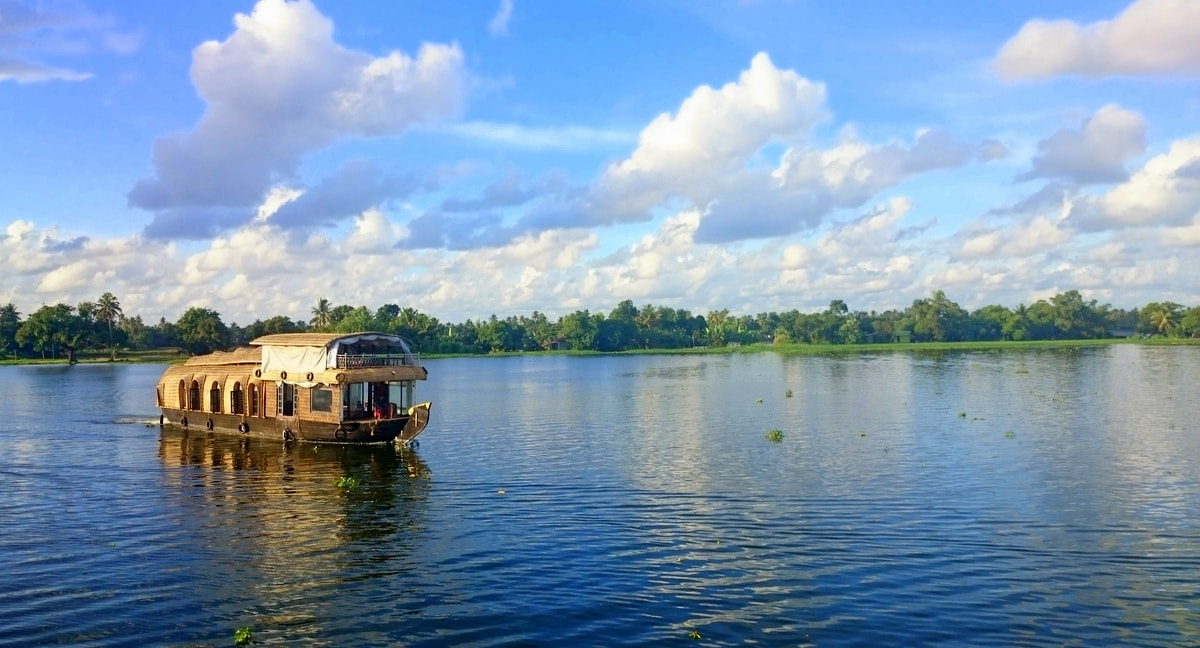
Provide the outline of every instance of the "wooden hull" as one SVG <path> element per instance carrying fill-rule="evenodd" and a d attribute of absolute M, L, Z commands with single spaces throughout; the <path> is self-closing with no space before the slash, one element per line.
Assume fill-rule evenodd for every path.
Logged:
<path fill-rule="evenodd" d="M 421 403 L 395 418 L 351 420 L 335 423 L 306 420 L 300 417 L 262 418 L 212 412 L 163 408 L 160 423 L 190 430 L 204 430 L 231 435 L 313 443 L 348 444 L 377 444 L 394 443 L 409 444 L 423 431 L 429 421 L 430 403 Z"/>

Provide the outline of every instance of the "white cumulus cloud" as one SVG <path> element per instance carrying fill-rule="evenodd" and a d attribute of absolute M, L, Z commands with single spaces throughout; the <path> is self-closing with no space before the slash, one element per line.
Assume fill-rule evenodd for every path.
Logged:
<path fill-rule="evenodd" d="M 1099 218 L 1109 227 L 1120 227 L 1157 225 L 1180 225 L 1188 222 L 1200 212 L 1200 137 L 1175 141 L 1167 152 L 1153 157 L 1127 181 L 1114 187 L 1098 200 Z"/>
<path fill-rule="evenodd" d="M 235 16 L 236 31 L 223 42 L 208 41 L 193 50 L 192 81 L 208 108 L 191 131 L 164 136 L 155 142 L 153 156 L 155 176 L 139 181 L 127 195 L 132 206 L 158 211 L 165 217 L 188 208 L 246 207 L 258 204 L 276 181 L 293 176 L 302 157 L 347 137 L 396 135 L 415 123 L 439 120 L 459 113 L 464 94 L 463 56 L 457 45 L 424 44 L 415 57 L 397 51 L 378 57 L 345 48 L 333 40 L 333 24 L 308 1 L 260 0 L 251 13 Z M 220 223 L 222 229 L 251 216 L 245 211 Z M 170 234 L 153 225 L 147 229 L 163 237 Z M 338 193 L 337 187 L 325 187 L 326 193 Z M 206 218 L 202 210 L 188 218 Z"/>
<path fill-rule="evenodd" d="M 1092 77 L 1173 73 L 1192 75 L 1200 74 L 1200 3 L 1195 0 L 1136 0 L 1113 19 L 1083 25 L 1070 20 L 1033 20 L 1025 24 L 1017 34 L 1002 46 L 994 62 L 996 71 L 1006 79 L 1043 78 L 1059 75 L 1078 75 Z"/>
<path fill-rule="evenodd" d="M 1110 104 L 1101 108 L 1077 129 L 1063 129 L 1038 143 L 1038 154 L 1033 159 L 1033 168 L 1020 179 L 1047 178 L 1064 179 L 1079 184 L 1120 182 L 1129 176 L 1125 166 L 1129 161 L 1145 152 L 1147 125 L 1141 114 Z"/>

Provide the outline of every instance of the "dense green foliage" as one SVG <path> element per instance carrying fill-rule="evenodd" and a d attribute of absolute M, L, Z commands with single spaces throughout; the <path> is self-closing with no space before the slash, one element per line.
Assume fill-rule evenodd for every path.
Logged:
<path fill-rule="evenodd" d="M 0 307 L 0 354 L 11 357 L 76 359 L 78 352 L 107 350 L 114 359 L 119 348 L 129 352 L 174 347 L 194 355 L 241 345 L 265 334 L 310 331 L 336 332 L 379 331 L 405 336 L 424 353 L 482 353 L 549 350 L 612 351 L 722 347 L 755 344 L 855 345 L 888 342 L 929 342 L 1071 340 L 1117 337 L 1200 338 L 1200 307 L 1187 308 L 1172 302 L 1153 302 L 1132 310 L 1117 309 L 1085 299 L 1075 289 L 1013 309 L 998 304 L 967 311 L 939 290 L 901 310 L 853 312 L 843 300 L 832 300 L 827 309 L 812 314 L 792 310 L 735 316 L 725 309 L 701 315 L 682 309 L 622 301 L 608 314 L 579 310 L 552 320 L 542 313 L 448 323 L 412 308 L 389 303 L 372 310 L 365 306 L 335 305 L 323 298 L 316 303 L 307 322 L 279 315 L 244 326 L 224 323 L 216 310 L 192 307 L 174 323 L 161 319 L 155 326 L 144 326 L 140 316 L 126 317 L 116 296 L 106 291 L 95 303 L 46 305 L 24 320 L 12 303 Z"/>

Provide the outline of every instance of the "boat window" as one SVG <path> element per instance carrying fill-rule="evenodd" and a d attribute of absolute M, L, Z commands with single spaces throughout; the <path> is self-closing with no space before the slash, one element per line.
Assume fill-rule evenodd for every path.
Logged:
<path fill-rule="evenodd" d="M 345 393 L 348 404 L 356 404 L 366 399 L 364 383 L 352 383 L 347 385 Z"/>
<path fill-rule="evenodd" d="M 200 394 L 200 386 L 198 381 L 193 380 L 188 390 L 188 405 L 187 409 L 195 411 L 201 411 Z"/>
<path fill-rule="evenodd" d="M 249 416 L 259 416 L 259 388 L 257 384 L 251 383 L 249 386 L 249 403 L 250 407 Z"/>
<path fill-rule="evenodd" d="M 414 381 L 400 381 L 391 383 L 389 393 L 392 402 L 396 403 L 399 410 L 405 411 L 414 404 Z"/>
<path fill-rule="evenodd" d="M 210 391 L 210 412 L 222 412 L 222 401 L 220 389 L 220 382 L 214 381 L 211 386 Z"/>
<path fill-rule="evenodd" d="M 282 383 L 278 392 L 278 401 L 277 406 L 281 416 L 295 416 L 295 385 L 288 383 Z"/>
<path fill-rule="evenodd" d="M 310 389 L 311 407 L 311 411 L 318 412 L 331 412 L 333 404 L 333 393 L 331 389 L 314 387 Z"/>
<path fill-rule="evenodd" d="M 403 398 L 402 382 L 371 382 L 367 383 L 350 383 L 345 386 L 342 393 L 342 419 L 371 418 L 388 418 L 394 416 L 399 403 L 396 402 Z"/>
<path fill-rule="evenodd" d="M 386 416 L 390 416 L 389 411 L 389 385 L 385 382 L 373 382 L 367 384 L 368 390 L 368 399 L 369 411 L 374 418 L 382 418 Z"/>
<path fill-rule="evenodd" d="M 187 391 L 187 387 L 182 379 L 179 382 L 177 391 L 178 397 L 178 406 L 180 410 L 187 409 L 185 400 Z"/>
<path fill-rule="evenodd" d="M 346 385 L 343 391 L 343 419 L 358 418 L 362 418 L 367 416 L 367 404 L 366 383 L 351 383 Z"/>
<path fill-rule="evenodd" d="M 244 414 L 244 403 L 243 394 L 240 382 L 235 382 L 235 383 L 231 392 L 231 400 L 230 404 L 232 413 L 237 414 Z"/>

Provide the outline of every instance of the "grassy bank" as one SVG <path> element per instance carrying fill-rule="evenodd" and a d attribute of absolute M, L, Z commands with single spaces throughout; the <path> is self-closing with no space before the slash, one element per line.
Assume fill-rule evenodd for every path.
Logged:
<path fill-rule="evenodd" d="M 422 358 L 467 357 L 490 357 L 560 355 L 589 356 L 606 355 L 697 355 L 771 352 L 790 355 L 838 355 L 875 353 L 946 351 L 994 351 L 1027 349 L 1097 347 L 1121 345 L 1172 346 L 1200 346 L 1200 339 L 1157 338 L 1137 339 L 1113 339 L 1010 341 L 931 342 L 856 344 L 761 344 L 720 347 L 698 347 L 671 349 L 637 349 L 612 353 L 596 351 L 548 351 L 498 352 L 487 354 L 436 354 L 422 353 Z"/>
<path fill-rule="evenodd" d="M 421 353 L 424 358 L 530 356 L 658 355 L 694 355 L 772 352 L 788 355 L 837 355 L 943 351 L 995 351 L 1027 349 L 1097 347 L 1120 345 L 1170 346 L 1200 346 L 1200 339 L 1157 338 L 1070 340 L 935 342 L 854 344 L 762 344 L 721 347 L 698 347 L 675 349 L 639 349 L 612 353 L 596 351 L 553 351 L 501 352 L 486 354 L 447 354 Z M 108 351 L 79 353 L 76 357 L 80 363 L 141 363 L 168 364 L 184 362 L 189 357 L 173 347 L 146 351 L 118 353 L 115 361 L 111 360 Z M 66 358 L 49 359 L 1 357 L 0 365 L 51 364 L 66 364 Z"/>
<path fill-rule="evenodd" d="M 111 355 L 107 350 L 82 352 L 76 355 L 77 361 L 82 364 L 120 363 L 167 364 L 183 362 L 187 360 L 187 355 L 174 348 L 164 348 L 145 351 L 139 351 L 117 352 L 115 361 L 111 359 Z M 66 357 L 44 359 L 40 358 L 14 358 L 10 356 L 0 357 L 0 365 L 68 364 Z"/>

